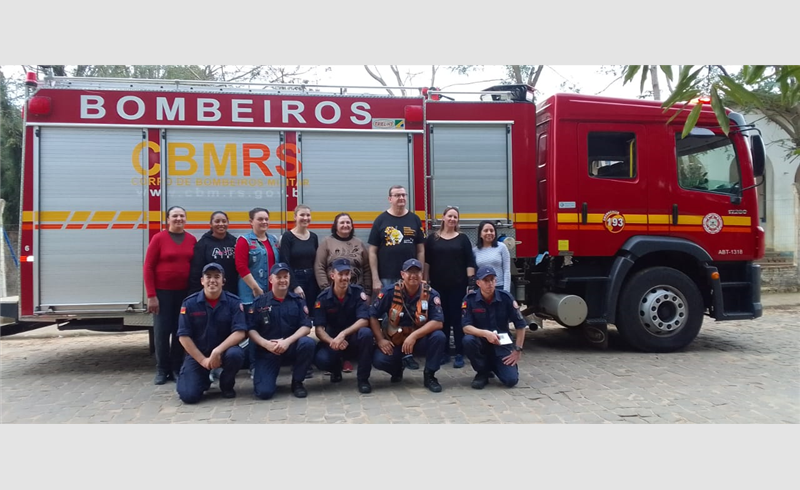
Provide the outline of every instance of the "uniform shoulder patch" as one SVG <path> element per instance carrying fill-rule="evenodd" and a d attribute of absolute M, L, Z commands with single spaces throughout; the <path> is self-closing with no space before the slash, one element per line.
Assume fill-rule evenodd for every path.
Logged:
<path fill-rule="evenodd" d="M 321 303 L 320 301 L 316 301 L 315 304 L 315 309 L 320 309 L 321 307 Z"/>
<path fill-rule="evenodd" d="M 180 314 L 186 314 L 186 308 L 184 305 L 182 308 L 181 306 Z"/>
<path fill-rule="evenodd" d="M 367 296 L 363 290 L 360 294 L 360 299 L 361 297 L 362 301 L 367 301 Z"/>
<path fill-rule="evenodd" d="M 465 301 L 463 301 L 461 307 L 462 309 L 466 309 L 467 307 L 467 302 Z"/>
<path fill-rule="evenodd" d="M 433 301 L 435 305 L 440 306 L 441 304 L 440 298 L 441 297 L 438 296 L 434 297 Z"/>
<path fill-rule="evenodd" d="M 384 297 L 384 293 L 382 292 L 380 293 L 379 294 L 377 299 L 379 300 L 383 298 Z"/>

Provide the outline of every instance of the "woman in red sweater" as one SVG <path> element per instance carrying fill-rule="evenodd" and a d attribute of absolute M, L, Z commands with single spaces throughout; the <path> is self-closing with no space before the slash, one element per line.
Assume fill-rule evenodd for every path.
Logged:
<path fill-rule="evenodd" d="M 154 314 L 154 337 L 157 372 L 153 384 L 162 385 L 168 380 L 175 380 L 183 361 L 184 351 L 177 337 L 177 330 L 181 305 L 188 293 L 188 284 L 190 269 L 196 238 L 185 231 L 186 211 L 178 206 L 172 206 L 167 210 L 168 222 L 168 229 L 155 234 L 149 243 L 144 264 L 144 280 L 147 297 L 147 311 Z"/>

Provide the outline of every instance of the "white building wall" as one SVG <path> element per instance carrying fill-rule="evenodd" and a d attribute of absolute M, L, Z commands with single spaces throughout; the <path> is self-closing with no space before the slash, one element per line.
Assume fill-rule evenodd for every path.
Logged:
<path fill-rule="evenodd" d="M 765 230 L 765 248 L 794 256 L 798 248 L 798 218 L 796 209 L 797 193 L 794 184 L 800 158 L 791 159 L 784 140 L 788 140 L 788 135 L 778 126 L 759 113 L 745 114 L 746 120 L 755 124 L 761 131 L 766 146 L 767 160 L 767 174 L 766 178 L 767 190 L 767 204 L 766 223 L 761 223 Z"/>

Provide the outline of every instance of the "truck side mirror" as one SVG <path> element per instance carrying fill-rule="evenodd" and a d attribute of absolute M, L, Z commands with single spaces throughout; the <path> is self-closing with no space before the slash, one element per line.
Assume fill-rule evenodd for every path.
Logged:
<path fill-rule="evenodd" d="M 751 135 L 751 152 L 754 177 L 763 177 L 765 169 L 766 153 L 765 146 L 762 137 L 758 134 Z"/>

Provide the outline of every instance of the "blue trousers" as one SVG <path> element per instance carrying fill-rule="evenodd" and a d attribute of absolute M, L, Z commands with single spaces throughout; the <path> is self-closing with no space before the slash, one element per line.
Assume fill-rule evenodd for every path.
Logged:
<path fill-rule="evenodd" d="M 444 333 L 440 330 L 437 330 L 417 340 L 414 347 L 414 354 L 425 354 L 426 358 L 425 369 L 434 372 L 438 371 L 440 367 L 444 353 L 446 341 Z M 386 356 L 377 346 L 374 350 L 373 366 L 378 369 L 393 375 L 399 375 L 402 371 L 402 359 L 404 355 L 401 350 L 401 346 L 395 346 L 391 356 Z"/>
<path fill-rule="evenodd" d="M 472 335 L 465 335 L 463 341 L 465 354 L 470 361 L 473 368 L 477 373 L 485 373 L 494 372 L 499 380 L 505 385 L 509 387 L 515 386 L 519 380 L 519 373 L 518 366 L 508 366 L 503 363 L 503 358 L 511 354 L 512 350 L 511 345 L 495 345 L 490 343 L 486 340 Z"/>
<path fill-rule="evenodd" d="M 315 341 L 311 338 L 306 336 L 299 339 L 287 349 L 287 351 L 280 355 L 273 354 L 252 342 L 254 352 L 253 379 L 254 393 L 256 397 L 265 400 L 272 398 L 277 390 L 277 380 L 280 370 L 280 366 L 292 365 L 292 382 L 302 382 L 305 378 L 306 373 L 313 360 L 315 348 Z"/>
<path fill-rule="evenodd" d="M 191 404 L 199 402 L 204 392 L 209 389 L 211 382 L 209 378 L 210 371 L 201 366 L 195 359 L 186 354 L 177 383 L 177 391 L 180 398 L 184 403 Z M 241 347 L 236 345 L 227 349 L 222 356 L 222 371 L 219 382 L 221 391 L 229 391 L 233 389 L 235 382 L 235 377 L 244 362 L 245 354 Z"/>
<path fill-rule="evenodd" d="M 362 327 L 356 333 L 349 335 L 346 339 L 349 345 L 344 351 L 339 351 L 331 349 L 329 345 L 322 342 L 317 343 L 314 363 L 321 371 L 342 372 L 343 359 L 356 359 L 358 364 L 357 375 L 357 380 L 368 380 L 371 374 L 372 362 L 375 348 L 373 333 L 369 327 Z"/>

